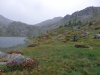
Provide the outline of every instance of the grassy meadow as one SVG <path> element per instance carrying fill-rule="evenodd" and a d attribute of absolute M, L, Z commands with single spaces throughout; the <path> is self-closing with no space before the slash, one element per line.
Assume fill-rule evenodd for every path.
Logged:
<path fill-rule="evenodd" d="M 65 34 L 67 28 L 63 27 L 64 28 L 59 28 L 50 32 L 46 33 L 49 35 L 49 38 L 43 39 L 41 36 L 37 38 L 31 38 L 32 41 L 39 41 L 39 45 L 38 45 L 35 47 L 25 47 L 25 48 L 21 50 L 24 55 L 28 57 L 36 59 L 38 62 L 38 66 L 33 69 L 30 71 L 26 70 L 20 71 L 6 72 L 1 75 L 100 75 L 100 39 L 93 39 L 93 35 L 99 31 L 92 31 L 92 29 L 88 30 L 90 31 L 90 35 L 85 37 L 80 37 L 77 33 L 77 31 L 71 30 L 73 31 L 69 30 L 71 34 Z M 75 45 L 78 44 L 85 45 L 89 45 L 92 47 L 90 48 L 76 48 Z M 74 33 L 75 35 L 76 33 L 78 37 L 78 41 L 76 42 L 72 41 Z M 62 40 L 66 39 L 65 38 L 65 37 L 69 37 L 70 39 L 69 41 L 63 42 Z M 64 35 L 60 38 L 62 39 L 57 39 L 57 37 L 59 34 L 63 34 Z"/>

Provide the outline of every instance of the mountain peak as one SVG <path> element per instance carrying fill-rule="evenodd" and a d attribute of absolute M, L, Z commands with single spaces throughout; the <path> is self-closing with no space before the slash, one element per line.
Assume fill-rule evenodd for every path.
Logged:
<path fill-rule="evenodd" d="M 56 23 L 62 19 L 62 17 L 55 17 L 52 19 L 50 19 L 37 24 L 35 25 L 42 26 L 48 25 Z"/>
<path fill-rule="evenodd" d="M 58 16 L 60 17 L 55 17 L 52 19 L 62 19 L 62 17 Z"/>
<path fill-rule="evenodd" d="M 0 15 L 0 23 L 6 25 L 7 25 L 13 21 L 4 17 L 5 16 Z"/>

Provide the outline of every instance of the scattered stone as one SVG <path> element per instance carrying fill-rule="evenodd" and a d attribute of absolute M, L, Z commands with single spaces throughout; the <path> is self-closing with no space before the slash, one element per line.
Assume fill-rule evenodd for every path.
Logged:
<path fill-rule="evenodd" d="M 0 65 L 7 65 L 7 62 L 0 62 Z"/>
<path fill-rule="evenodd" d="M 7 59 L 8 59 L 7 63 L 9 63 L 15 61 L 16 63 L 17 64 L 18 64 L 29 61 L 29 60 L 33 60 L 31 59 L 26 57 L 20 54 L 10 54 L 12 55 L 8 55 Z"/>
<path fill-rule="evenodd" d="M 48 38 L 44 36 L 44 37 L 41 38 L 45 40 Z"/>
<path fill-rule="evenodd" d="M 71 32 L 66 32 L 65 35 L 67 35 L 71 34 Z"/>
<path fill-rule="evenodd" d="M 94 37 L 94 39 L 100 39 L 100 34 L 95 34 Z"/>
<path fill-rule="evenodd" d="M 65 36 L 63 34 L 59 34 L 56 39 L 60 41 L 61 41 L 65 40 Z"/>
<path fill-rule="evenodd" d="M 7 57 L 7 54 L 3 52 L 0 52 L 0 59 L 3 58 Z"/>
<path fill-rule="evenodd" d="M 81 34 L 82 38 L 83 37 L 87 36 L 85 34 Z"/>
<path fill-rule="evenodd" d="M 28 61 L 33 61 L 33 60 L 20 54 L 7 54 L 3 52 L 0 52 L 1 59 L 0 57 L 1 60 L 4 58 L 8 61 L 1 62 L 3 61 L 0 62 L 0 65 L 8 65 L 6 64 L 10 63 L 14 62 L 12 63 L 16 62 L 16 64 L 20 64 Z"/>
<path fill-rule="evenodd" d="M 87 37 L 90 33 L 91 32 L 86 32 L 85 34 Z"/>
<path fill-rule="evenodd" d="M 42 38 L 43 39 L 45 40 L 46 39 L 50 38 L 50 35 L 46 34 L 47 35 L 43 35 Z"/>
<path fill-rule="evenodd" d="M 64 35 L 60 34 L 56 37 L 59 38 L 63 36 Z"/>
<path fill-rule="evenodd" d="M 83 37 L 85 37 L 89 35 L 91 33 L 89 32 L 85 32 L 80 35 Z"/>

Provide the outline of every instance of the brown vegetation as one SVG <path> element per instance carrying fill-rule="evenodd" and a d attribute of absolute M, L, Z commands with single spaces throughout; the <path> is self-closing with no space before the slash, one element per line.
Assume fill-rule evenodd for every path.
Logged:
<path fill-rule="evenodd" d="M 2 58 L 1 57 L 0 62 L 7 62 L 7 59 L 6 58 Z"/>
<path fill-rule="evenodd" d="M 7 54 L 14 54 L 12 53 L 18 54 L 22 54 L 22 52 L 18 50 L 14 50 L 16 51 L 8 51 Z"/>
<path fill-rule="evenodd" d="M 76 48 L 90 48 L 90 46 L 84 45 L 75 45 Z"/>
<path fill-rule="evenodd" d="M 31 44 L 26 47 L 34 47 L 38 45 L 40 43 L 34 43 L 36 44 Z"/>

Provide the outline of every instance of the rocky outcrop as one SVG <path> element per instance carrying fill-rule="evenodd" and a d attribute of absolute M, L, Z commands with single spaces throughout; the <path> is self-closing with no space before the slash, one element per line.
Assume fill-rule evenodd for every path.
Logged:
<path fill-rule="evenodd" d="M 0 59 L 8 57 L 7 56 L 7 54 L 3 52 L 0 52 Z"/>
<path fill-rule="evenodd" d="M 5 61 L 0 61 L 0 65 L 7 65 L 9 63 L 16 62 L 14 63 L 18 64 L 29 61 L 33 61 L 33 60 L 20 54 L 7 54 L 3 52 L 0 52 L 0 60 L 6 59 L 5 60 L 7 61 L 3 62 Z"/>
<path fill-rule="evenodd" d="M 94 39 L 100 39 L 100 34 L 95 34 L 94 37 Z"/>
<path fill-rule="evenodd" d="M 84 25 L 88 25 L 87 22 L 93 21 L 94 24 L 98 23 L 99 21 L 100 23 L 100 7 L 88 7 L 84 9 L 79 11 L 74 12 L 72 15 L 67 15 L 59 21 L 57 23 L 49 25 L 44 26 L 43 29 L 47 29 L 50 30 L 55 29 L 60 27 L 58 26 L 64 25 L 69 23 L 69 21 L 73 22 L 74 21 L 78 22 L 80 20 L 83 24 Z"/>
<path fill-rule="evenodd" d="M 7 57 L 7 63 L 10 63 L 14 61 L 17 63 L 15 64 L 18 64 L 29 61 L 29 60 L 33 60 L 31 59 L 26 57 L 20 54 L 9 54 Z"/>

